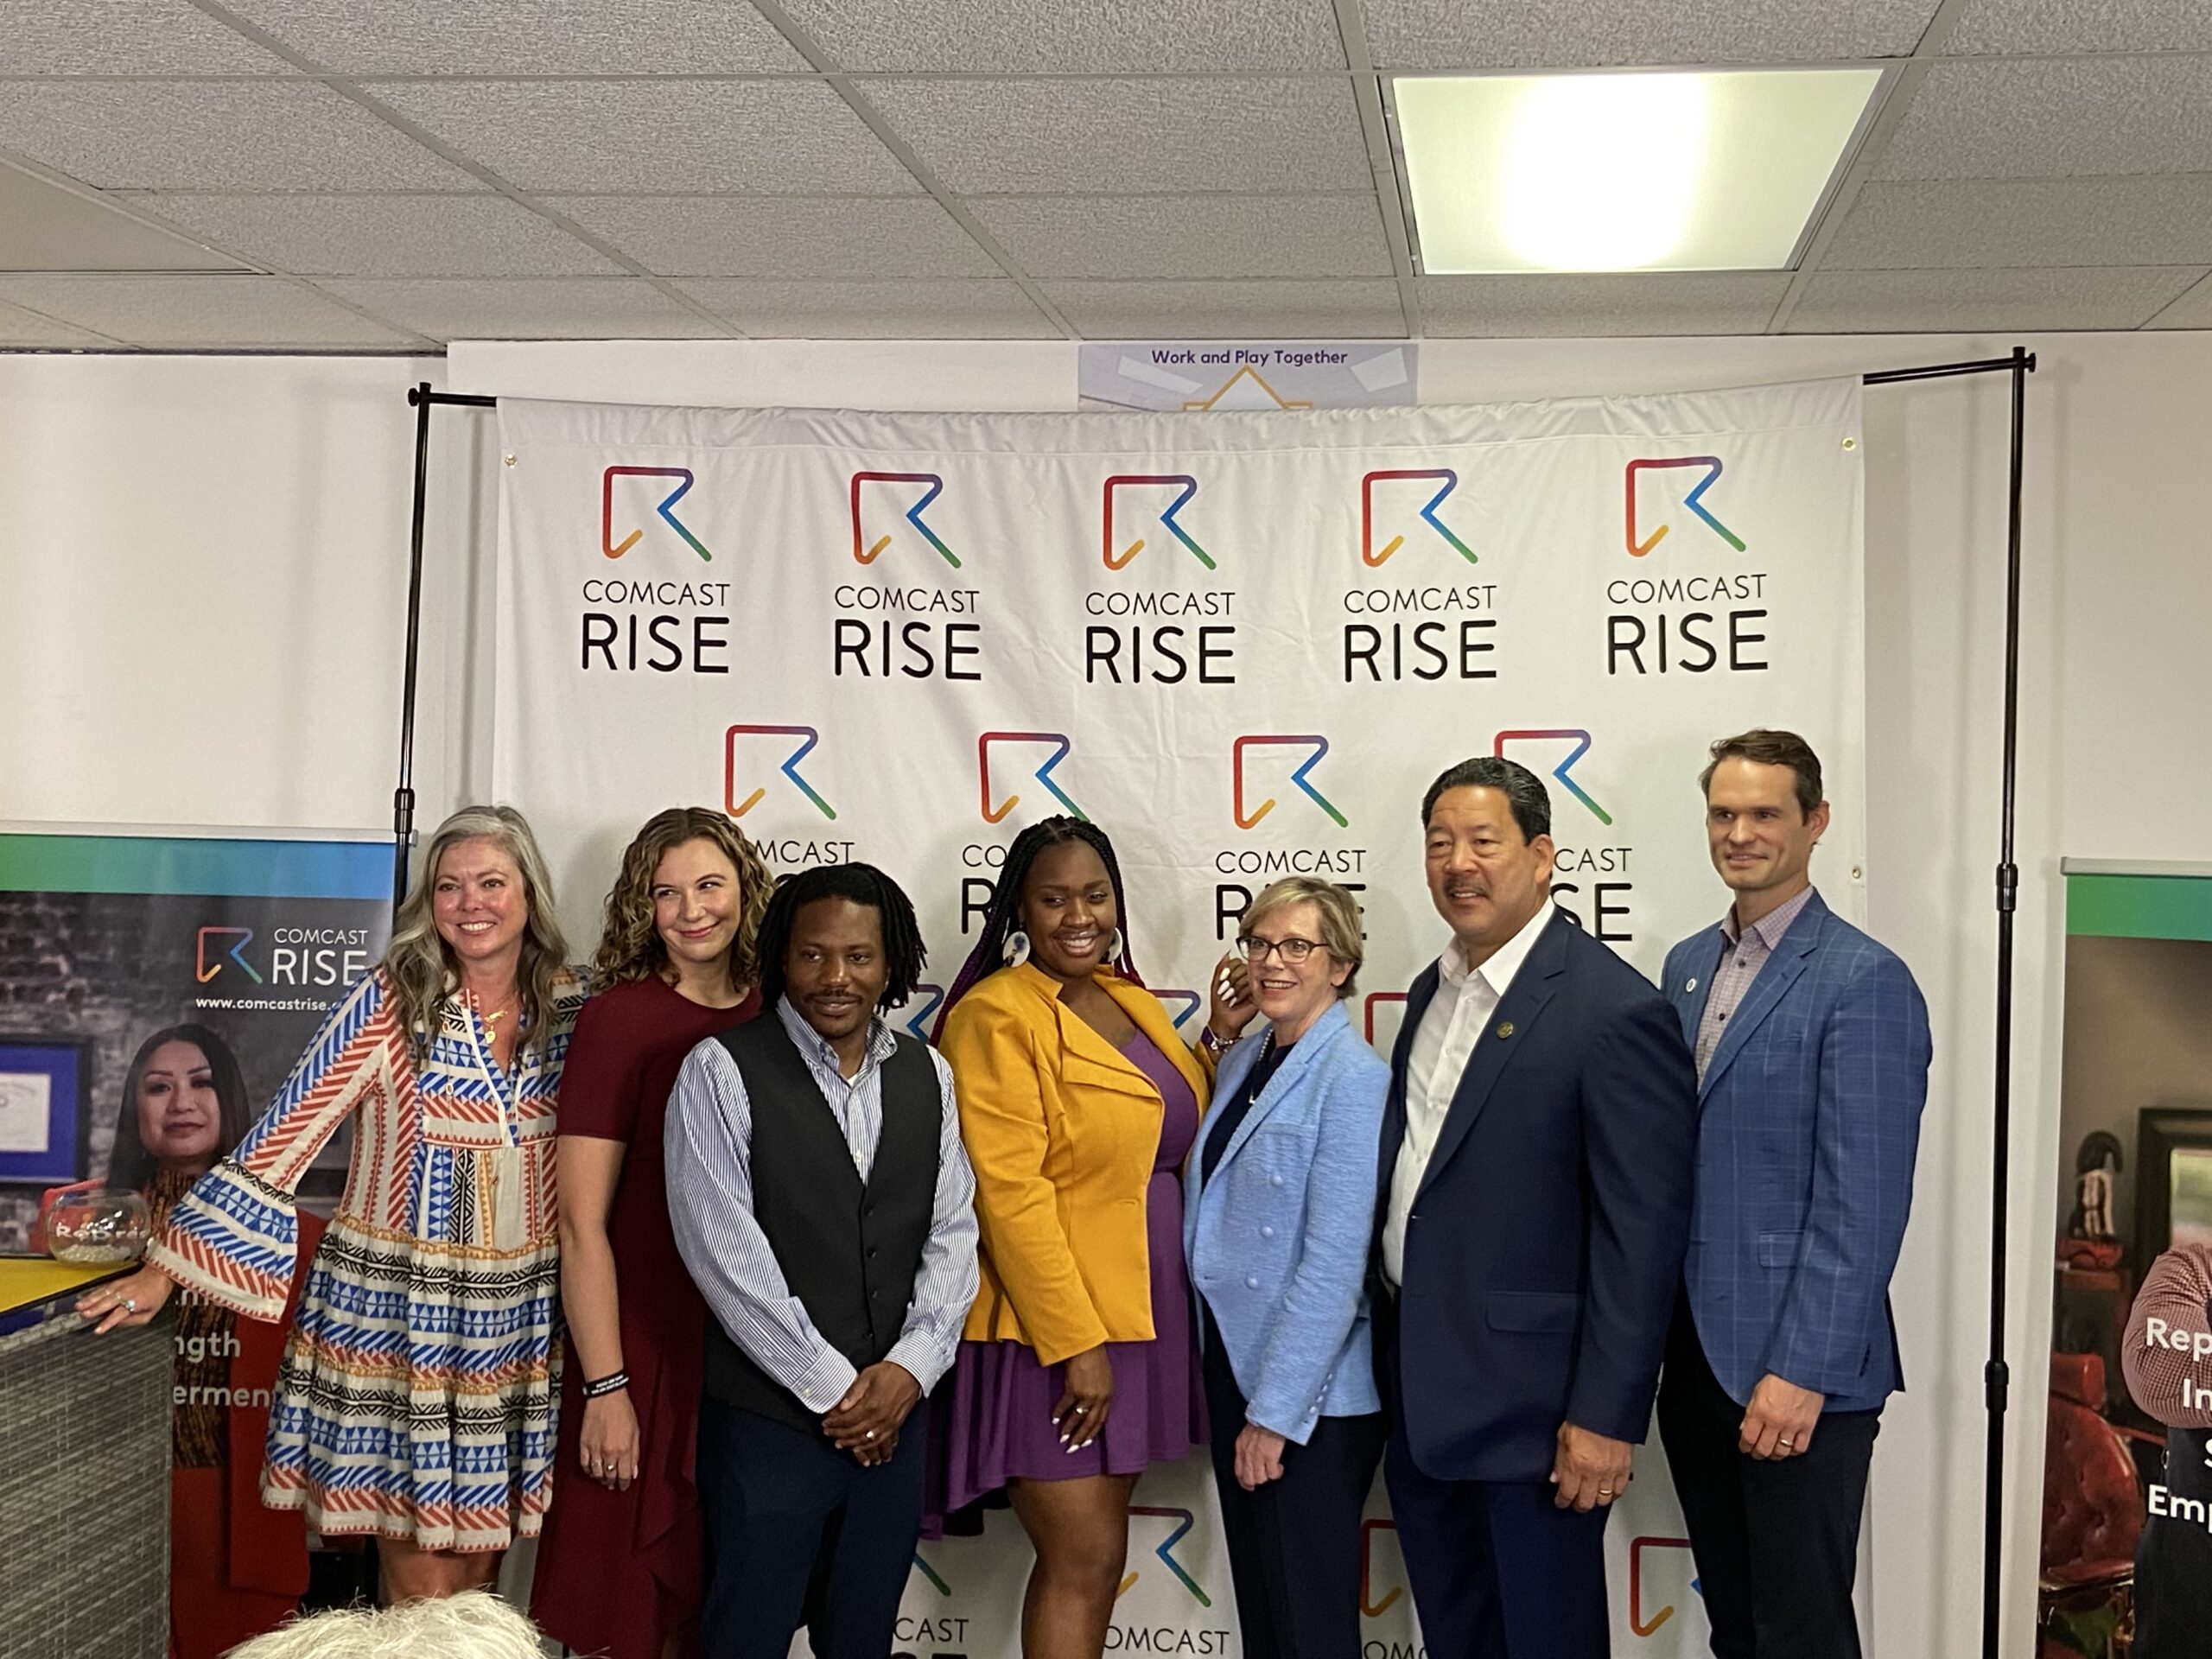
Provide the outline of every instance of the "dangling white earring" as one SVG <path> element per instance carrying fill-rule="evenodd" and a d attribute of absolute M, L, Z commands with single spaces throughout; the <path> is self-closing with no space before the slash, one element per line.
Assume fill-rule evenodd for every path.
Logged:
<path fill-rule="evenodd" d="M 1029 958 L 1031 949 L 1030 938 L 1023 930 L 1014 929 L 1006 936 L 1001 944 L 1001 958 L 1007 966 L 1019 966 Z"/>
<path fill-rule="evenodd" d="M 1124 943 L 1122 935 L 1118 926 L 1110 931 L 1105 942 L 1101 964 L 1110 966 L 1120 960 L 1123 951 Z"/>

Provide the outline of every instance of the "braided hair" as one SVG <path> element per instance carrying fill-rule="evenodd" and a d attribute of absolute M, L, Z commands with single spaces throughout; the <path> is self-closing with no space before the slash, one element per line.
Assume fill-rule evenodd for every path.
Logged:
<path fill-rule="evenodd" d="M 925 950 L 912 903 L 895 880 L 870 863 L 851 862 L 813 867 L 782 880 L 771 898 L 760 925 L 756 947 L 762 1003 L 772 1007 L 785 989 L 785 960 L 797 913 L 803 906 L 824 899 L 841 898 L 878 912 L 886 958 L 887 976 L 878 1009 L 894 1008 L 910 999 L 927 962 Z"/>
<path fill-rule="evenodd" d="M 1129 939 L 1128 914 L 1122 880 L 1115 850 L 1105 832 L 1086 819 L 1056 815 L 1024 828 L 1007 851 L 976 944 L 943 1002 L 932 1029 L 932 1042 L 940 1039 L 950 1011 L 978 981 L 1003 965 L 1003 947 L 1007 936 L 1018 928 L 1020 901 L 1028 874 L 1041 852 L 1071 842 L 1087 844 L 1098 854 L 1106 868 L 1115 898 L 1121 949 L 1119 957 L 1109 966 L 1122 978 L 1142 984 L 1134 964 Z"/>

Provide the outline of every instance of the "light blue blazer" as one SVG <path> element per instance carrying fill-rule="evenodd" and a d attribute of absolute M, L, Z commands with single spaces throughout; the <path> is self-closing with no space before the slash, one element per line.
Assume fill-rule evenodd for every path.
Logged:
<path fill-rule="evenodd" d="M 1192 1286 L 1217 1322 L 1251 1422 L 1303 1445 L 1321 1418 L 1378 1412 L 1365 1284 L 1376 1195 L 1380 1128 L 1390 1067 L 1354 1033 L 1341 1001 L 1332 1004 L 1292 1049 L 1225 1147 L 1211 1182 L 1200 1175 L 1211 1117 L 1190 1155 L 1185 1172 L 1185 1245 Z M 1263 1036 L 1255 1030 L 1222 1057 L 1213 1094 L 1217 1113 L 1236 1096 L 1262 1050 Z"/>

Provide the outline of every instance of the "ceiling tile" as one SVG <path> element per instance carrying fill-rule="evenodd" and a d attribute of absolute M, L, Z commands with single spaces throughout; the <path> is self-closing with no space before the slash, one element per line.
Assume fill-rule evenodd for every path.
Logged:
<path fill-rule="evenodd" d="M 1407 332 L 1395 285 L 1389 281 L 1286 281 L 1234 282 L 1060 282 L 1041 284 L 1046 295 L 1085 337 L 1116 339 L 1225 337 L 1255 334 L 1280 338 L 1399 338 Z"/>
<path fill-rule="evenodd" d="M 8 8 L 5 30 L 0 30 L 0 75 L 292 73 L 290 66 L 183 0 L 39 0 Z"/>
<path fill-rule="evenodd" d="M 1851 0 L 1842 4 L 1808 4 L 1802 0 L 1675 0 L 1663 7 L 1637 0 L 1365 0 L 1365 33 L 1378 67 L 1432 70 L 1630 65 L 1769 63 L 1905 56 L 1913 50 L 1936 10 L 1937 0 Z"/>
<path fill-rule="evenodd" d="M 1866 185 L 1820 262 L 1820 269 L 2011 268 L 2104 265 L 2212 264 L 2212 174 L 2066 180 L 1878 182 Z"/>
<path fill-rule="evenodd" d="M 2178 56 L 1939 63 L 1929 70 L 1878 162 L 1873 176 L 1884 179 L 2023 178 L 2212 172 L 2212 57 Z"/>
<path fill-rule="evenodd" d="M 1187 78 L 1155 79 L 871 80 L 862 84 L 865 94 L 949 188 L 962 194 L 1062 194 L 1198 191 L 1249 194 L 1372 188 L 1366 151 L 1349 79 Z"/>
<path fill-rule="evenodd" d="M 545 202 L 657 273 L 668 276 L 845 278 L 998 276 L 1001 269 L 940 204 L 931 198 L 646 196 L 559 196 Z"/>
<path fill-rule="evenodd" d="M 1381 215 L 1372 194 L 1355 196 L 1287 196 L 1001 197 L 972 199 L 966 205 L 1022 270 L 1039 277 L 1150 278 L 1389 276 L 1392 267 Z"/>
<path fill-rule="evenodd" d="M 109 203 L 18 169 L 0 165 L 0 268 L 23 270 L 236 270 L 237 262 L 208 251 L 169 232 L 148 226 Z"/>
<path fill-rule="evenodd" d="M 2102 0 L 2098 3 L 2051 3 L 2051 0 L 1967 0 L 1943 48 L 1947 54 L 2058 54 L 2174 50 L 2212 50 L 2212 11 L 2199 0 Z"/>
<path fill-rule="evenodd" d="M 1419 282 L 1424 335 L 1437 337 L 1671 336 L 1763 334 L 1790 281 L 1789 272 L 1634 272 L 1427 276 Z"/>
<path fill-rule="evenodd" d="M 117 341 L 12 305 L 0 302 L 0 349 L 61 347 L 112 349 Z"/>
<path fill-rule="evenodd" d="M 994 281 L 938 281 L 862 283 L 791 283 L 705 280 L 683 282 L 677 285 L 748 335 L 782 338 L 981 339 L 1060 337 L 1060 333 L 1010 279 Z"/>
<path fill-rule="evenodd" d="M 368 321 L 301 285 L 274 277 L 187 276 L 0 276 L 0 301 L 11 301 L 117 339 L 147 346 L 339 347 L 414 345 L 410 337 Z"/>
<path fill-rule="evenodd" d="M 728 0 L 504 0 L 496 6 L 452 3 L 449 0 L 226 0 L 231 9 L 324 68 L 347 74 L 426 73 L 432 75 L 724 73 L 807 70 L 806 61 L 751 6 Z"/>
<path fill-rule="evenodd" d="M 2186 267 L 2026 270 L 1827 272 L 1813 274 L 1785 327 L 1789 334 L 2107 330 L 2135 328 L 2188 288 L 2202 271 Z"/>
<path fill-rule="evenodd" d="M 194 81 L 48 81 L 12 84 L 0 100 L 0 146 L 99 188 L 121 189 L 474 189 L 477 182 L 342 96 L 319 85 L 269 80 Z"/>
<path fill-rule="evenodd" d="M 523 188 L 537 191 L 748 192 L 777 194 L 912 193 L 919 189 L 913 179 L 836 92 L 818 81 L 671 81 L 633 79 L 615 80 L 372 82 L 365 89 L 452 146 Z"/>
<path fill-rule="evenodd" d="M 785 13 L 842 67 L 860 70 L 1094 73 L 1345 68 L 1333 6 L 1325 0 L 1109 0 L 1039 7 L 1030 0 L 784 0 Z"/>
<path fill-rule="evenodd" d="M 720 338 L 723 333 L 644 280 L 586 278 L 565 280 L 332 280 L 321 286 L 375 315 L 435 339 L 579 339 Z"/>
<path fill-rule="evenodd" d="M 2161 329 L 2212 329 L 2212 274 L 2209 274 L 2184 292 L 2154 317 L 2146 326 Z"/>
<path fill-rule="evenodd" d="M 185 194 L 133 196 L 144 209 L 270 269 L 298 275 L 493 276 L 566 276 L 618 272 L 621 267 L 520 204 L 493 195 L 261 195 Z"/>

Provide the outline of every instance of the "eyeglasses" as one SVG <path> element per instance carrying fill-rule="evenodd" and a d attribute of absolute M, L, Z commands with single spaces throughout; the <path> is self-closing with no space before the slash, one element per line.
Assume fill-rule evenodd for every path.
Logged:
<path fill-rule="evenodd" d="M 1234 942 L 1234 951 L 1240 959 L 1254 964 L 1264 963 L 1271 953 L 1287 963 L 1294 966 L 1304 963 L 1314 951 L 1326 950 L 1320 942 L 1295 937 L 1273 941 L 1249 935 L 1239 935 Z"/>

